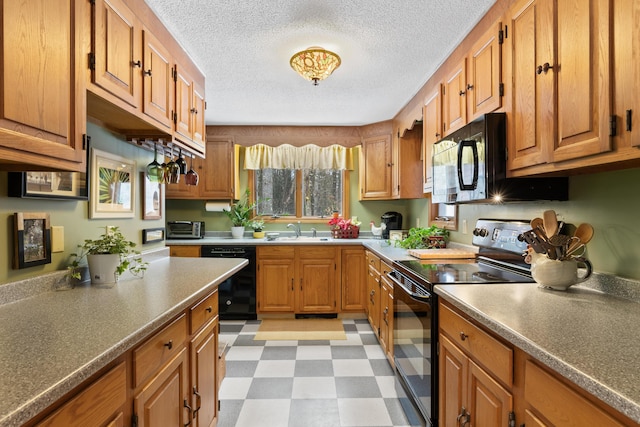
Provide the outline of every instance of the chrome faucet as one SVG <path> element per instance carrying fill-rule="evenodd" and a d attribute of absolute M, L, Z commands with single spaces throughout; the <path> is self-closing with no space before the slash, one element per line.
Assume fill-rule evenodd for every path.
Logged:
<path fill-rule="evenodd" d="M 298 221 L 297 224 L 289 223 L 287 226 L 287 228 L 294 228 L 294 230 L 296 238 L 301 236 L 300 221 Z"/>
<path fill-rule="evenodd" d="M 316 228 L 311 227 L 313 228 L 310 229 L 312 233 L 312 237 L 314 238 L 317 237 L 317 232 Z"/>

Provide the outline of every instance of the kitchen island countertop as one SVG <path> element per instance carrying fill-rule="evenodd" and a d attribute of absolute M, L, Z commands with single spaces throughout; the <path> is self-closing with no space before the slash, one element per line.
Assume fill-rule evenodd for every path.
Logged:
<path fill-rule="evenodd" d="M 246 265 L 247 261 L 242 259 L 175 258 L 163 257 L 151 262 L 143 278 L 125 277 L 116 284 L 107 286 L 93 286 L 86 283 L 69 290 L 44 292 L 12 302 L 0 305 L 0 364 L 2 371 L 0 378 L 0 426 L 16 426 L 26 422 L 116 358 L 137 344 L 162 325 L 212 291 L 223 281 Z"/>
<path fill-rule="evenodd" d="M 436 285 L 435 290 L 438 295 L 489 329 L 587 391 L 634 420 L 640 422 L 640 304 L 634 301 L 612 296 L 580 286 L 571 287 L 565 292 L 545 289 L 534 284 L 448 285 Z"/>

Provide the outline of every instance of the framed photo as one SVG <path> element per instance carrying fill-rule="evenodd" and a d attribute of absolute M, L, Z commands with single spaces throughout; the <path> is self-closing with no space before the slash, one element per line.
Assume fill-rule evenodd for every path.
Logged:
<path fill-rule="evenodd" d="M 78 172 L 52 172 L 30 171 L 28 172 L 9 172 L 8 177 L 8 195 L 11 197 L 34 198 L 80 200 L 88 200 L 87 174 Z"/>
<path fill-rule="evenodd" d="M 13 269 L 21 269 L 51 263 L 51 235 L 50 218 L 48 213 L 28 213 L 16 212 L 14 215 L 14 254 Z"/>
<path fill-rule="evenodd" d="M 145 172 L 141 172 L 140 177 L 142 184 L 142 218 L 145 220 L 162 219 L 162 199 L 163 201 L 162 192 L 163 184 L 156 182 L 151 182 L 146 176 Z"/>
<path fill-rule="evenodd" d="M 158 228 L 142 229 L 142 243 L 144 244 L 162 241 L 165 240 L 165 228 Z"/>
<path fill-rule="evenodd" d="M 90 186 L 91 190 L 89 218 L 134 218 L 136 167 L 135 162 L 120 156 L 92 148 L 90 166 Z"/>

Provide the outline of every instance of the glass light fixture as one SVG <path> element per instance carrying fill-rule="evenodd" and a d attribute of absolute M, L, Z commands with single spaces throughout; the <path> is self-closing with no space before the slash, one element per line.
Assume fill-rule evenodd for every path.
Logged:
<path fill-rule="evenodd" d="M 320 80 L 323 80 L 333 73 L 333 71 L 339 67 L 341 63 L 340 57 L 336 54 L 320 47 L 315 46 L 308 48 L 293 55 L 290 60 L 291 67 L 304 78 L 313 82 L 313 86 L 317 86 Z"/>

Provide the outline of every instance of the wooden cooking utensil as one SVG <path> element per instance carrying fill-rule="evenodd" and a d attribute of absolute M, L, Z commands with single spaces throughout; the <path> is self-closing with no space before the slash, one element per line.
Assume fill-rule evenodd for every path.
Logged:
<path fill-rule="evenodd" d="M 537 217 L 533 219 L 532 219 L 530 223 L 530 224 L 533 230 L 539 227 L 543 228 L 544 227 L 542 218 Z M 545 233 L 546 235 L 546 230 Z"/>
<path fill-rule="evenodd" d="M 581 223 L 577 228 L 574 234 L 574 236 L 579 238 L 581 244 L 586 245 L 592 238 L 594 233 L 594 229 L 590 224 L 586 223 Z"/>
<path fill-rule="evenodd" d="M 550 237 L 557 234 L 558 228 L 557 216 L 554 210 L 546 210 L 543 214 L 543 223 L 544 229 L 548 237 Z"/>

